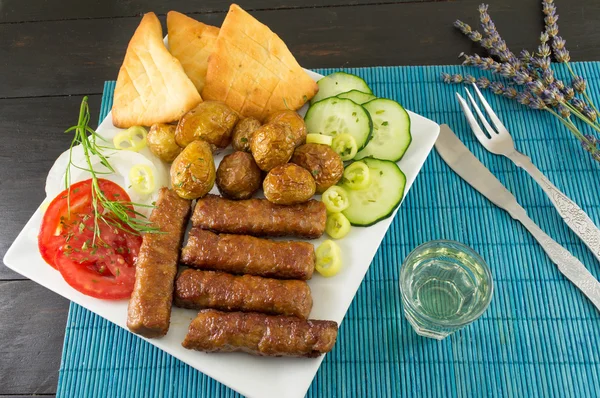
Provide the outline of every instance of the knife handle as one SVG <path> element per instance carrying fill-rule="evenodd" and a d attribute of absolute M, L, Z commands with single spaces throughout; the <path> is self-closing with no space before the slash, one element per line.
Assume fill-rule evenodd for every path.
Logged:
<path fill-rule="evenodd" d="M 517 151 L 507 156 L 517 165 L 522 168 L 531 175 L 547 195 L 562 218 L 567 225 L 584 243 L 592 252 L 596 258 L 600 261 L 600 230 L 583 210 L 549 181 L 547 177 L 532 163 L 529 157 Z"/>
<path fill-rule="evenodd" d="M 521 222 L 525 227 L 529 231 L 542 247 L 552 262 L 556 264 L 560 272 L 566 277 L 580 290 L 585 294 L 598 310 L 600 310 L 600 283 L 586 268 L 582 263 L 567 250 L 555 241 L 538 227 L 527 215 L 524 209 L 520 208 L 518 213 L 512 213 L 513 218 Z"/>

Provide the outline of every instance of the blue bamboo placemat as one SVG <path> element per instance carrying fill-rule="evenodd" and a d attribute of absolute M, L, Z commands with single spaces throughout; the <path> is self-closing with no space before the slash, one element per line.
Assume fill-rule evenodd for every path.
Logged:
<path fill-rule="evenodd" d="M 308 393 L 308 397 L 485 397 L 532 397 L 536 396 L 595 397 L 600 391 L 600 314 L 558 271 L 524 228 L 473 190 L 448 168 L 434 151 L 430 156 L 384 240 L 343 322 L 335 348 L 325 359 Z M 72 303 L 67 323 L 57 396 L 62 397 L 234 397 L 238 394 L 126 331 Z M 477 322 L 442 342 L 421 338 L 414 333 L 403 316 L 398 282 L 400 265 L 409 251 L 423 242 L 438 238 L 453 239 L 466 243 L 480 253 L 491 267 L 496 289 L 490 308 Z M 376 95 L 395 99 L 413 111 L 441 123 L 448 123 L 474 153 L 516 196 L 533 220 L 582 261 L 596 277 L 600 277 L 600 264 L 562 221 L 535 182 L 505 158 L 489 154 L 475 141 L 454 99 L 454 92 L 463 88 L 440 83 L 439 72 L 463 73 L 467 70 L 459 66 L 433 67 L 377 67 L 346 70 L 365 78 Z M 517 148 L 526 153 L 553 182 L 575 201 L 600 225 L 600 168 L 557 121 L 544 112 L 528 110 L 512 101 L 488 94 L 488 99 L 515 138 Z M 574 69 L 588 78 L 593 97 L 600 98 L 600 63 L 574 63 Z M 114 83 L 106 82 L 100 121 L 111 108 Z M 334 70 L 317 70 L 326 75 Z"/>

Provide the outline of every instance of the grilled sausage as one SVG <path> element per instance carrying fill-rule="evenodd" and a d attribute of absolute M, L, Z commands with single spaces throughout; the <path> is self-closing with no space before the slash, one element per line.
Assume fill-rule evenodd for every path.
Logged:
<path fill-rule="evenodd" d="M 148 233 L 144 235 L 142 244 L 136 263 L 136 278 L 133 292 L 129 303 L 127 323 L 128 328 L 133 332 L 149 338 L 162 336 L 167 333 L 169 326 L 173 292 L 173 284 L 177 269 L 178 256 L 191 208 L 191 202 L 181 198 L 173 191 L 163 187 L 159 193 L 157 204 L 150 217 L 151 221 L 162 233 Z"/>
<path fill-rule="evenodd" d="M 314 200 L 299 204 L 286 206 L 274 204 L 265 199 L 252 199 L 236 201 L 229 200 L 210 194 L 198 200 L 192 218 L 193 225 L 199 228 L 211 230 L 216 232 L 260 236 L 292 236 L 311 239 L 320 237 L 325 230 L 326 218 L 326 208 L 322 202 Z"/>
<path fill-rule="evenodd" d="M 312 276 L 315 263 L 315 254 L 313 245 L 307 242 L 289 241 L 275 241 L 244 235 L 215 234 L 209 231 L 194 228 L 189 233 L 188 240 L 182 251 L 181 262 L 191 267 L 206 270 L 222 271 L 234 274 L 249 274 L 272 278 L 309 280 Z"/>
<path fill-rule="evenodd" d="M 240 351 L 259 356 L 281 356 L 316 357 L 332 350 L 336 340 L 338 327 L 337 322 L 317 320 L 305 320 L 294 317 L 275 316 L 253 313 L 234 312 L 229 313 L 212 310 L 201 310 L 196 318 L 191 322 L 188 332 L 182 344 L 185 348 L 208 352 L 229 352 Z"/>
<path fill-rule="evenodd" d="M 295 280 L 280 280 L 249 275 L 237 276 L 221 272 L 186 269 L 176 278 L 174 299 L 175 305 L 182 308 L 199 309 L 211 308 L 226 311 L 258 312 L 267 314 L 292 316 L 307 319 L 312 307 L 312 298 L 310 288 L 306 282 Z"/>

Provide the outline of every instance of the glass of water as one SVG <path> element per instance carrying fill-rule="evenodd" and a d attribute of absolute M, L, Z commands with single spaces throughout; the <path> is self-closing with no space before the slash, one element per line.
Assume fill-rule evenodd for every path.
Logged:
<path fill-rule="evenodd" d="M 490 269 L 482 258 L 470 248 L 458 242 L 443 240 L 437 240 L 420 245 L 411 252 L 403 263 L 400 275 L 400 284 L 405 316 L 419 335 L 440 340 L 477 319 L 487 308 L 492 298 L 493 284 Z"/>

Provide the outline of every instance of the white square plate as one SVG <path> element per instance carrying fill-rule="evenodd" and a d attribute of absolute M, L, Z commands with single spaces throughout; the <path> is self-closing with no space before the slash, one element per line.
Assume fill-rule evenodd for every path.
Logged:
<path fill-rule="evenodd" d="M 185 349 L 181 345 L 190 322 L 197 312 L 173 307 L 170 330 L 165 337 L 158 339 L 145 339 L 149 342 L 193 367 L 244 395 L 251 397 L 296 398 L 305 395 L 324 357 L 310 359 L 302 358 L 274 358 L 256 357 L 244 354 L 208 354 Z M 343 252 L 343 270 L 335 277 L 326 279 L 316 275 L 309 283 L 315 301 L 310 318 L 334 320 L 341 323 L 363 278 L 369 267 L 375 254 L 397 211 L 392 216 L 372 226 L 364 228 L 354 227 L 346 237 L 338 242 Z M 104 301 L 85 296 L 69 286 L 57 271 L 45 263 L 38 251 L 37 236 L 43 212 L 38 208 L 5 255 L 4 263 L 13 270 L 126 329 L 127 301 Z M 434 122 L 409 111 L 411 122 L 412 143 L 399 164 L 407 178 L 406 187 L 407 193 L 431 150 L 439 133 L 439 126 Z M 114 129 L 110 113 L 96 130 L 100 133 L 109 129 Z M 307 71 L 316 81 L 321 75 Z M 217 163 L 221 160 L 223 153 L 214 158 Z M 311 241 L 316 245 L 326 238 Z"/>

